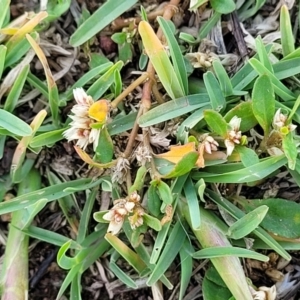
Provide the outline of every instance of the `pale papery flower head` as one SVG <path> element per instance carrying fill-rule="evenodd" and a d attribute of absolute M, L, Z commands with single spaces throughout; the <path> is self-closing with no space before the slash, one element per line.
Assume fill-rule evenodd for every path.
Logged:
<path fill-rule="evenodd" d="M 112 182 L 122 184 L 126 179 L 126 175 L 127 173 L 130 169 L 130 164 L 127 158 L 119 157 L 115 166 L 113 167 L 112 168 Z"/>

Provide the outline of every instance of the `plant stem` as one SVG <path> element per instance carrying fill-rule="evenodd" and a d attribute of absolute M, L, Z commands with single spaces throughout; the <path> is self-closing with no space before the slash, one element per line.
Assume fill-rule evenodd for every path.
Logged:
<path fill-rule="evenodd" d="M 31 217 L 28 209 L 22 209 L 12 213 L 12 217 L 8 235 L 1 275 L 1 288 L 2 300 L 21 300 L 28 299 L 28 248 L 29 236 L 23 233 L 21 230 L 27 227 L 31 223 L 27 221 Z M 41 181 L 40 173 L 36 170 L 32 169 L 22 182 L 19 184 L 18 191 L 18 195 L 20 195 L 40 189 Z"/>

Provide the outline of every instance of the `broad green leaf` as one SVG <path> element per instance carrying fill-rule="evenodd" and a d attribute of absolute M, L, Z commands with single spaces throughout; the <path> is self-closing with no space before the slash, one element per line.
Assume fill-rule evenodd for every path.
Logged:
<path fill-rule="evenodd" d="M 181 160 L 175 165 L 173 169 L 166 174 L 161 177 L 165 178 L 175 178 L 182 175 L 186 174 L 194 168 L 196 163 L 199 156 L 198 152 L 192 152 L 183 156 Z"/>
<path fill-rule="evenodd" d="M 249 201 L 239 200 L 240 204 L 244 207 L 246 211 L 250 211 L 265 204 L 269 208 L 268 212 L 261 224 L 264 229 L 279 237 L 283 237 L 291 239 L 299 239 L 300 235 L 300 204 L 295 202 L 279 198 L 271 198 L 264 200 L 258 200 L 252 199 Z"/>
<path fill-rule="evenodd" d="M 228 14 L 235 10 L 236 6 L 234 1 L 232 0 L 210 0 L 210 3 L 213 9 L 218 12 L 222 14 Z"/>
<path fill-rule="evenodd" d="M 275 103 L 274 92 L 270 78 L 266 75 L 261 75 L 255 82 L 253 89 L 252 96 L 252 104 L 253 112 L 258 122 L 264 131 L 264 135 L 267 136 L 269 135 L 270 129 L 275 112 Z"/>
<path fill-rule="evenodd" d="M 26 123 L 17 117 L 10 113 L 2 109 L 0 109 L 0 127 L 1 127 L 7 130 L 11 133 L 15 135 L 22 136 L 29 136 L 32 134 L 32 130 L 30 126 Z"/>
<path fill-rule="evenodd" d="M 200 250 L 196 252 L 191 256 L 196 259 L 203 259 L 210 258 L 208 259 L 215 258 L 220 258 L 230 256 L 235 256 L 254 259 L 257 260 L 266 262 L 269 261 L 269 257 L 255 252 L 251 250 L 240 248 L 229 246 L 231 247 L 211 247 Z"/>
<path fill-rule="evenodd" d="M 157 192 L 157 188 L 155 185 L 151 184 L 150 185 L 147 195 L 148 195 L 147 207 L 149 212 L 154 216 L 157 217 L 161 214 L 160 209 L 162 202 Z"/>
<path fill-rule="evenodd" d="M 183 56 L 180 48 L 172 30 L 169 22 L 171 22 L 172 21 L 167 21 L 163 18 L 158 16 L 157 20 L 163 32 L 166 39 L 167 39 L 171 56 L 173 65 L 178 79 L 183 91 L 184 91 L 184 95 L 188 95 L 188 83 L 187 72 Z"/>
<path fill-rule="evenodd" d="M 49 22 L 49 23 L 57 19 L 63 14 L 70 8 L 71 0 L 67 0 L 63 1 L 47 1 L 47 8 L 48 16 L 45 20 L 45 22 Z"/>
<path fill-rule="evenodd" d="M 182 227 L 181 223 L 178 221 L 175 225 L 170 234 L 167 242 L 154 269 L 148 279 L 147 284 L 149 286 L 151 286 L 156 283 L 165 272 L 173 261 L 178 253 L 183 244 L 185 240 L 186 234 Z"/>
<path fill-rule="evenodd" d="M 212 130 L 212 131 L 225 138 L 227 135 L 228 127 L 227 123 L 223 117 L 218 112 L 211 110 L 207 110 L 205 111 L 204 112 L 204 118 L 208 125 Z"/>
<path fill-rule="evenodd" d="M 108 0 L 95 11 L 86 21 L 82 23 L 79 27 L 73 34 L 70 39 L 70 43 L 74 48 L 81 45 L 93 37 L 127 10 L 131 8 L 133 5 L 137 3 L 137 0 L 129 0 L 125 1 L 121 0 Z"/>
<path fill-rule="evenodd" d="M 235 149 L 239 154 L 242 162 L 245 167 L 250 167 L 251 165 L 259 163 L 259 158 L 255 151 L 245 146 L 236 146 Z"/>
<path fill-rule="evenodd" d="M 212 109 L 218 112 L 224 110 L 226 106 L 226 101 L 224 97 L 219 83 L 212 72 L 208 71 L 204 75 L 203 79 L 209 96 Z"/>
<path fill-rule="evenodd" d="M 96 159 L 101 163 L 107 163 L 111 162 L 112 159 L 114 154 L 114 147 L 113 142 L 110 136 L 106 127 L 105 125 L 101 130 L 98 144 L 97 148 L 95 150 L 96 153 L 95 154 Z"/>
<path fill-rule="evenodd" d="M 282 142 L 282 146 L 285 154 L 288 160 L 288 165 L 291 170 L 295 170 L 296 162 L 296 161 L 298 154 L 296 143 L 297 142 L 293 139 L 293 135 L 291 132 L 289 133 L 283 137 Z"/>
<path fill-rule="evenodd" d="M 190 177 L 188 177 L 185 183 L 184 187 L 184 191 L 188 206 L 191 220 L 191 228 L 195 230 L 200 229 L 201 221 L 199 203 L 196 190 L 194 185 Z"/>
<path fill-rule="evenodd" d="M 130 188 L 129 190 L 129 194 L 134 192 L 135 191 L 140 191 L 144 186 L 145 176 L 147 175 L 148 171 L 145 165 L 142 165 L 142 166 L 138 168 L 136 174 L 135 179 L 133 184 Z"/>
<path fill-rule="evenodd" d="M 208 197 L 232 216 L 236 219 L 238 219 L 242 218 L 245 214 L 244 212 L 239 209 L 236 205 L 229 201 L 225 198 L 208 189 L 206 189 L 206 193 Z M 280 255 L 287 260 L 291 260 L 291 257 L 287 251 L 263 229 L 260 227 L 256 229 L 253 232 L 257 237 L 265 242 L 269 247 L 275 251 Z M 249 210 L 253 210 L 253 206 L 252 208 Z"/>
<path fill-rule="evenodd" d="M 160 180 L 159 180 L 155 182 L 157 183 L 152 183 L 157 186 L 156 187 L 162 201 L 167 205 L 171 205 L 173 201 L 173 198 L 170 187 L 164 182 Z"/>
<path fill-rule="evenodd" d="M 251 211 L 240 219 L 230 226 L 227 233 L 230 238 L 235 239 L 239 239 L 243 238 L 249 234 L 258 227 L 261 222 L 267 213 L 269 208 L 267 206 L 263 205 L 259 207 L 258 207 L 252 211 Z"/>
<path fill-rule="evenodd" d="M 209 98 L 207 94 L 197 94 L 175 99 L 174 101 L 170 101 L 160 105 L 152 109 L 145 114 L 140 117 L 138 121 L 141 127 L 147 127 L 178 117 L 209 104 Z"/>
<path fill-rule="evenodd" d="M 180 84 L 176 73 L 164 48 L 161 42 L 155 33 L 150 25 L 145 21 L 141 21 L 139 25 L 139 32 L 141 36 L 145 50 L 150 60 L 153 65 L 158 76 L 165 89 L 169 95 L 173 99 L 184 97 L 185 93 Z"/>
<path fill-rule="evenodd" d="M 247 102 L 242 102 L 237 105 L 235 105 L 232 109 L 228 111 L 224 117 L 226 121 L 227 122 L 228 122 L 235 116 L 241 118 L 240 130 L 243 132 L 249 131 L 251 129 L 257 124 L 257 121 L 254 115 L 252 107 L 252 102 L 250 101 L 245 101 Z"/>
<path fill-rule="evenodd" d="M 213 63 L 213 67 L 216 75 L 220 84 L 222 92 L 225 97 L 229 96 L 233 94 L 233 90 L 231 82 L 229 77 L 225 69 L 219 60 L 214 60 Z"/>
<path fill-rule="evenodd" d="M 293 100 L 296 98 L 293 92 L 292 92 L 283 84 L 277 79 L 275 75 L 268 70 L 265 66 L 256 59 L 252 58 L 248 61 L 251 65 L 259 75 L 264 75 L 264 76 L 268 75 L 272 83 L 275 93 L 283 99 L 284 101 Z"/>
<path fill-rule="evenodd" d="M 282 5 L 280 15 L 280 24 L 281 40 L 283 56 L 287 56 L 295 50 L 295 43 L 293 34 L 293 30 L 291 24 L 290 15 L 288 9 L 286 5 Z"/>
<path fill-rule="evenodd" d="M 143 219 L 145 223 L 146 224 L 150 227 L 157 231 L 160 231 L 162 227 L 160 221 L 159 219 L 158 221 L 158 219 L 151 216 L 145 213 L 144 212 Z"/>
<path fill-rule="evenodd" d="M 203 296 L 205 300 L 220 300 L 229 299 L 232 295 L 228 288 L 226 286 L 224 282 L 216 270 L 212 265 L 205 273 L 204 280 L 203 278 L 202 286 Z"/>

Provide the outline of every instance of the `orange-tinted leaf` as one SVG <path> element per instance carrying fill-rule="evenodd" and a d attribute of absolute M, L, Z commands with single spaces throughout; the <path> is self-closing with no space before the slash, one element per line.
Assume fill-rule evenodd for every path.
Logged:
<path fill-rule="evenodd" d="M 35 27 L 44 19 L 48 16 L 48 13 L 46 11 L 42 11 L 37 14 L 24 25 L 19 29 L 17 31 L 10 39 L 6 45 L 9 50 L 14 44 L 15 44 L 19 41 L 28 33 L 32 32 Z"/>
<path fill-rule="evenodd" d="M 103 124 L 106 122 L 107 117 L 109 110 L 108 100 L 102 99 L 98 101 L 97 101 L 91 105 L 88 112 L 90 117 Z"/>
<path fill-rule="evenodd" d="M 168 152 L 156 155 L 157 157 L 165 159 L 175 164 L 179 162 L 183 157 L 185 155 L 191 152 L 195 152 L 196 151 L 194 142 L 191 142 L 184 145 L 174 146 L 170 147 L 170 151 L 168 151 Z"/>
<path fill-rule="evenodd" d="M 205 167 L 204 156 L 205 151 L 204 153 L 205 148 L 204 143 L 203 143 L 199 145 L 198 148 L 198 152 L 199 154 L 196 164 L 198 168 L 203 168 Z"/>

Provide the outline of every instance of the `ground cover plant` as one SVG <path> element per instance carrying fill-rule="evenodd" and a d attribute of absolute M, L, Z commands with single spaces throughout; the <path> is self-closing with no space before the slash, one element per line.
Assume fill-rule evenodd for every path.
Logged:
<path fill-rule="evenodd" d="M 2 299 L 101 299 L 118 297 L 164 299 L 248 300 L 253 299 L 299 299 L 299 262 L 300 212 L 299 195 L 300 173 L 299 146 L 300 98 L 299 93 L 300 51 L 298 47 L 298 8 L 294 1 L 236 1 L 212 0 L 156 2 L 131 0 L 108 0 L 100 4 L 71 1 L 45 1 L 30 11 L 30 1 L 24 13 L 17 10 L 25 6 L 0 0 L 4 12 L 0 15 L 0 154 L 1 158 L 0 185 L 1 244 L 2 248 L 0 291 Z"/>

